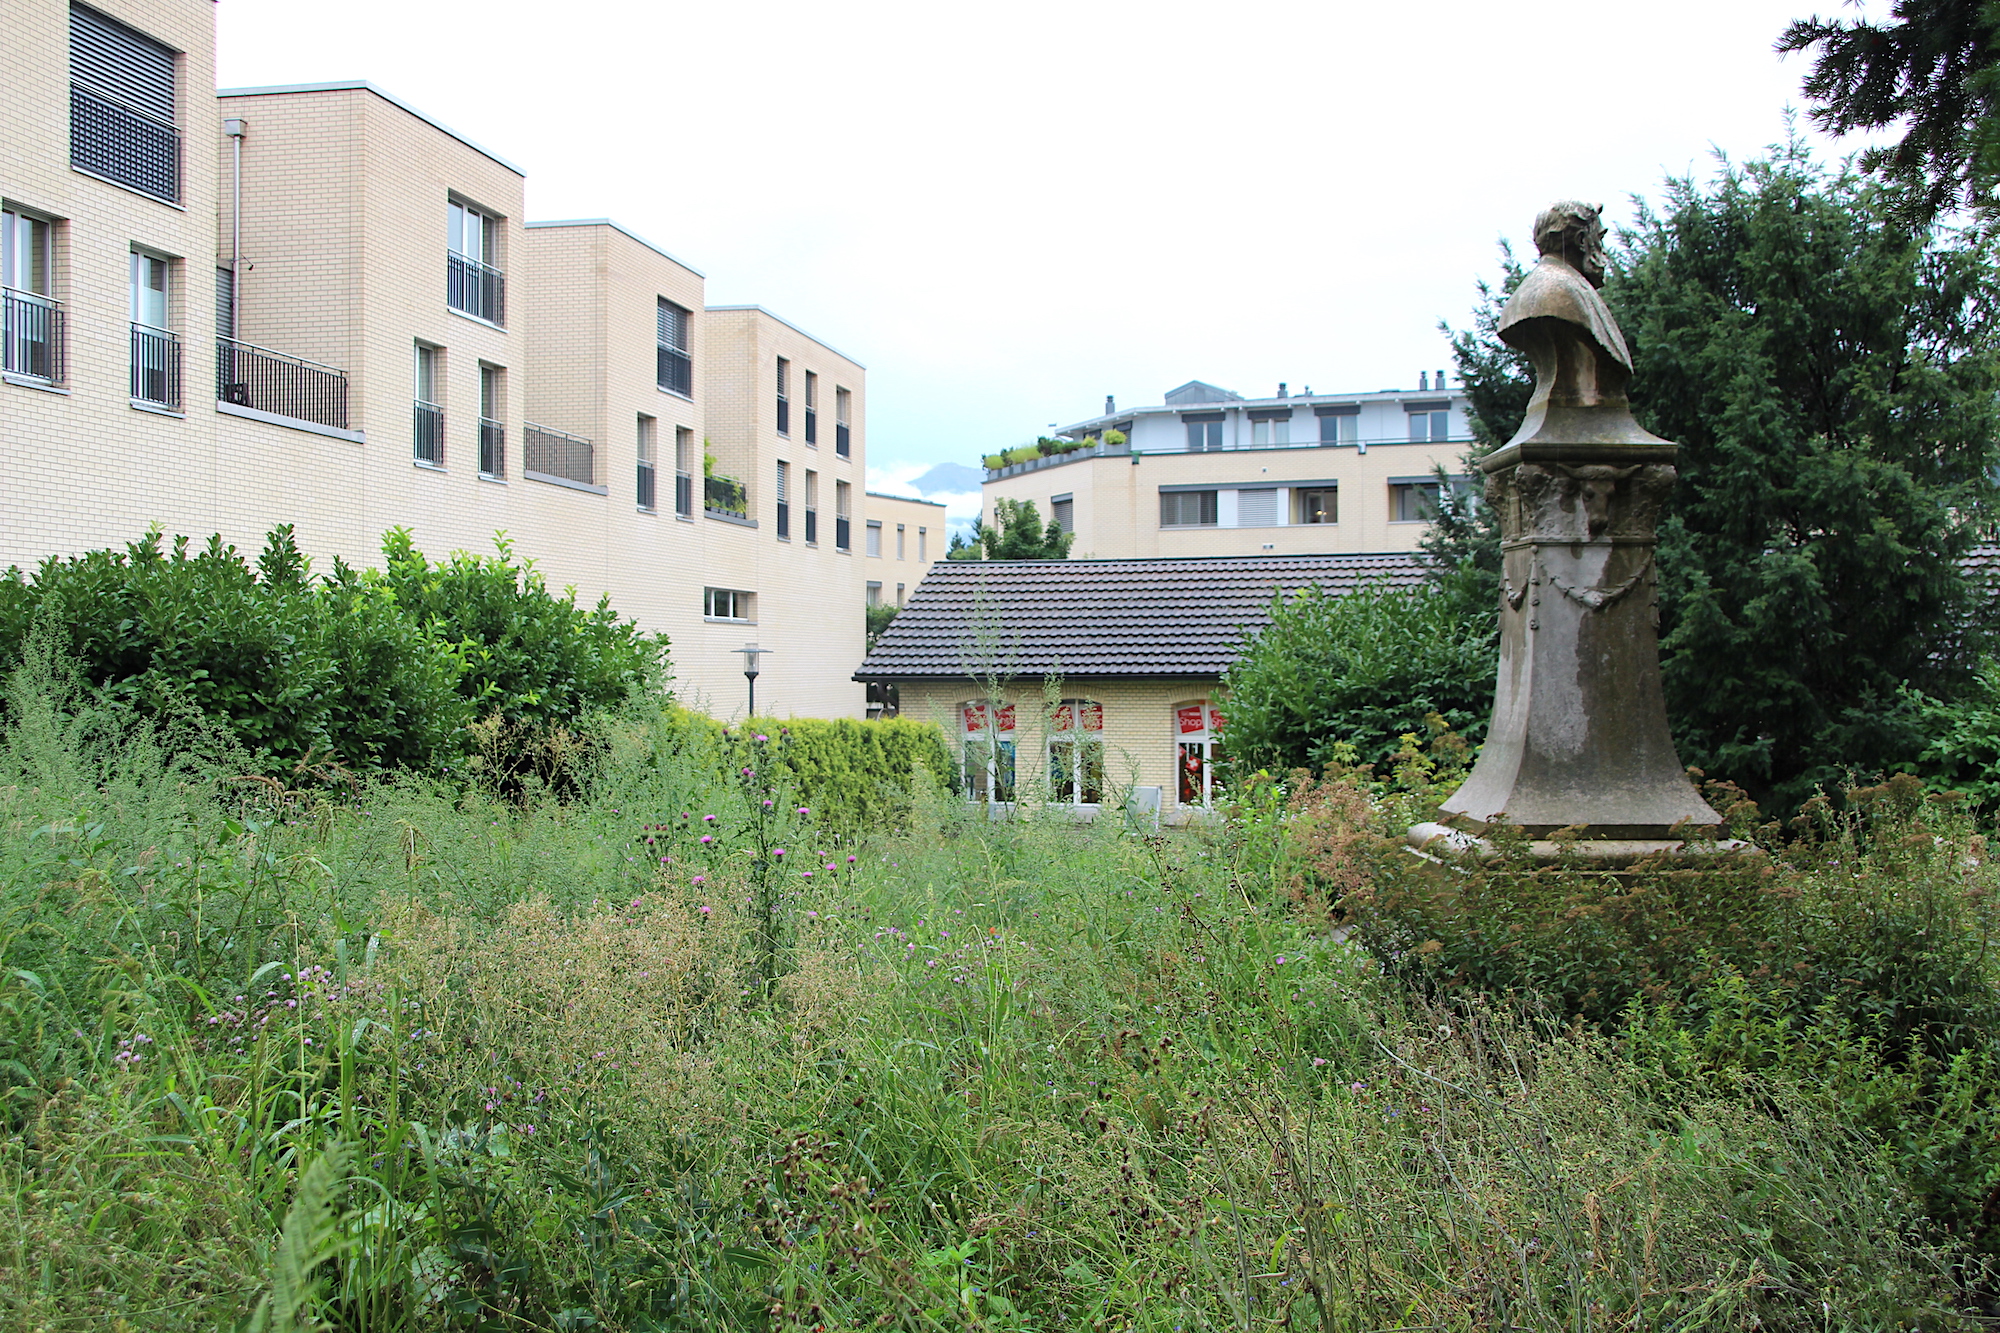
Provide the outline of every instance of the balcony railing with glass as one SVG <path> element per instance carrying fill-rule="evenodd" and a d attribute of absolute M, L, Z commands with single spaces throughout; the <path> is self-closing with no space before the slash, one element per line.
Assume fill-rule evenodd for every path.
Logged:
<path fill-rule="evenodd" d="M 9 373 L 59 383 L 64 379 L 65 313 L 59 303 L 37 294 L 0 287 L 0 367 Z"/>
<path fill-rule="evenodd" d="M 131 325 L 131 397 L 135 401 L 178 410 L 182 403 L 181 380 L 181 346 L 177 337 L 170 332 L 144 325 Z"/>
<path fill-rule="evenodd" d="M 444 466 L 444 410 L 437 404 L 416 400 L 413 407 L 413 430 L 414 456 L 417 462 L 438 468 Z"/>
<path fill-rule="evenodd" d="M 531 423 L 524 423 L 523 471 L 525 476 L 540 480 L 556 479 L 582 486 L 599 485 L 596 474 L 597 456 L 593 442 L 588 439 Z"/>
<path fill-rule="evenodd" d="M 747 518 L 747 489 L 742 481 L 736 478 L 719 475 L 711 475 L 704 478 L 704 509 L 706 513 L 719 516 Z"/>
<path fill-rule="evenodd" d="M 494 478 L 504 478 L 506 474 L 505 447 L 505 428 L 501 422 L 482 417 L 479 421 L 480 474 Z"/>
<path fill-rule="evenodd" d="M 221 402 L 343 430 L 348 428 L 348 378 L 343 370 L 227 338 L 217 338 L 217 398 Z"/>
<path fill-rule="evenodd" d="M 182 137 L 174 128 L 71 84 L 71 160 L 74 167 L 160 199 L 176 203 L 181 199 Z"/>
<path fill-rule="evenodd" d="M 654 464 L 648 461 L 642 460 L 637 463 L 636 487 L 637 505 L 639 509 L 649 512 L 655 511 L 656 505 L 656 469 Z"/>
<path fill-rule="evenodd" d="M 505 280 L 501 271 L 455 251 L 447 251 L 447 302 L 449 307 L 496 325 L 505 325 Z"/>
<path fill-rule="evenodd" d="M 657 383 L 659 387 L 688 397 L 692 396 L 691 358 L 685 353 L 661 343 L 657 349 Z"/>

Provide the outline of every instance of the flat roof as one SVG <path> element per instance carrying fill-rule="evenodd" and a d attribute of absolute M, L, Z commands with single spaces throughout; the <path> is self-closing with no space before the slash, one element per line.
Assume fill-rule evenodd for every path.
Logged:
<path fill-rule="evenodd" d="M 519 166 L 470 139 L 390 93 L 365 80 L 347 80 L 331 82 L 222 89 L 216 91 L 217 98 L 359 90 L 370 92 L 520 176 L 525 177 L 525 171 Z"/>
<path fill-rule="evenodd" d="M 867 491 L 863 494 L 876 498 L 911 503 L 923 504 L 941 508 L 946 508 L 943 502 L 937 502 L 915 497 L 908 497 L 871 491 Z"/>
<path fill-rule="evenodd" d="M 522 224 L 527 228 L 543 228 L 597 226 L 606 226 L 689 271 L 698 277 L 706 278 L 707 274 L 610 218 L 575 219 L 529 221 Z"/>
<path fill-rule="evenodd" d="M 1337 405 L 1408 400 L 1431 401 L 1443 398 L 1456 404 L 1467 400 L 1467 393 L 1462 389 L 1391 389 L 1368 392 L 1296 394 L 1281 398 L 1235 399 L 1179 404 L 1153 404 L 1100 415 L 1058 428 L 1058 434 L 1097 428 L 1123 420 L 1145 415 L 1258 410 L 1305 406 Z"/>
<path fill-rule="evenodd" d="M 780 316 L 759 305 L 749 304 L 745 305 L 711 305 L 704 308 L 709 311 L 736 312 L 755 312 L 760 313 L 842 357 L 859 368 L 866 369 L 864 364 Z"/>

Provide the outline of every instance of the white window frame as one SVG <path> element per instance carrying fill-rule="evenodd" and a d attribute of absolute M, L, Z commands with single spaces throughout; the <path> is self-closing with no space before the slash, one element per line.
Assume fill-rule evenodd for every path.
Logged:
<path fill-rule="evenodd" d="M 1103 804 L 1106 785 L 1104 754 L 1104 707 L 1100 701 L 1081 698 L 1062 699 L 1049 717 L 1046 751 L 1051 801 L 1092 808 Z"/>
<path fill-rule="evenodd" d="M 703 597 L 703 612 L 705 621 L 750 624 L 755 624 L 755 594 L 745 590 L 711 587 L 705 587 Z"/>
<path fill-rule="evenodd" d="M 966 800 L 998 805 L 1010 804 L 1015 798 L 1018 780 L 1018 749 L 1015 705 L 983 700 L 966 700 L 959 705 L 961 772 Z"/>
<path fill-rule="evenodd" d="M 1173 706 L 1176 777 L 1176 804 L 1209 807 L 1221 789 L 1214 772 L 1222 734 L 1222 716 L 1212 700 L 1202 699 L 1184 701 Z M 1194 784 L 1188 782 L 1191 768 L 1194 774 Z M 1196 799 L 1188 798 L 1192 786 Z"/>

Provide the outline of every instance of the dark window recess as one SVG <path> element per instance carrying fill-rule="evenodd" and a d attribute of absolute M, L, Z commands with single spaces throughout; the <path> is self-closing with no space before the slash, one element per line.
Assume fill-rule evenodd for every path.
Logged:
<path fill-rule="evenodd" d="M 815 409 L 807 407 L 804 412 L 804 441 L 808 444 L 817 444 L 817 433 L 816 429 L 817 413 Z"/>
<path fill-rule="evenodd" d="M 596 485 L 596 456 L 593 443 L 588 439 L 529 423 L 524 423 L 523 440 L 523 473 L 535 473 L 587 485 Z"/>
<path fill-rule="evenodd" d="M 837 455 L 844 458 L 850 456 L 850 445 L 851 435 L 850 426 L 845 423 L 836 423 L 836 451 Z"/>
<path fill-rule="evenodd" d="M 815 509 L 809 508 L 804 511 L 804 539 L 807 544 L 815 544 L 817 540 L 817 513 Z"/>
<path fill-rule="evenodd" d="M 505 428 L 501 422 L 486 418 L 479 420 L 480 472 L 489 477 L 502 478 L 506 475 L 505 458 Z"/>
<path fill-rule="evenodd" d="M 655 466 L 651 461 L 640 460 L 637 465 L 636 487 L 637 505 L 641 510 L 651 511 L 655 510 L 656 484 L 656 473 Z"/>
<path fill-rule="evenodd" d="M 692 397 L 692 380 L 691 359 L 688 349 L 688 311 L 663 299 L 658 304 L 657 353 L 657 386 L 688 397 Z"/>
<path fill-rule="evenodd" d="M 1161 497 L 1161 526 L 1215 526 L 1218 521 L 1217 491 L 1162 492 Z"/>
<path fill-rule="evenodd" d="M 843 516 L 836 516 L 835 548 L 839 550 L 847 550 L 850 546 L 850 538 L 851 520 Z"/>
<path fill-rule="evenodd" d="M 123 24 L 82 6 L 71 6 L 71 154 L 73 166 L 164 200 L 178 202 L 181 196 L 182 144 L 176 128 L 175 56 L 170 49 Z"/>
<path fill-rule="evenodd" d="M 675 479 L 675 513 L 680 516 L 691 518 L 693 510 L 693 480 L 691 474 L 677 471 Z"/>
<path fill-rule="evenodd" d="M 178 409 L 181 405 L 181 345 L 173 334 L 134 325 L 131 330 L 132 346 L 131 364 L 132 368 L 131 397 L 142 402 Z"/>
<path fill-rule="evenodd" d="M 776 534 L 778 538 L 788 539 L 790 534 L 789 519 L 790 506 L 787 501 L 779 500 L 776 505 Z"/>
<path fill-rule="evenodd" d="M 776 430 L 782 434 L 788 434 L 790 426 L 789 401 L 784 397 L 779 397 L 776 401 Z"/>
<path fill-rule="evenodd" d="M 226 337 L 217 337 L 217 396 L 219 401 L 340 429 L 348 427 L 348 380 L 345 371 L 245 344 Z"/>
<path fill-rule="evenodd" d="M 0 292 L 0 367 L 10 373 L 37 377 L 59 384 L 64 378 L 63 352 L 64 348 L 65 312 L 57 302 L 31 294 L 7 289 Z"/>
<path fill-rule="evenodd" d="M 501 326 L 505 325 L 505 276 L 498 270 L 480 261 L 453 251 L 447 251 L 447 304 L 451 308 Z"/>
<path fill-rule="evenodd" d="M 1185 422 L 1187 437 L 1187 447 L 1189 451 L 1220 451 L 1223 447 L 1223 420 L 1218 413 L 1214 420 L 1189 420 Z"/>

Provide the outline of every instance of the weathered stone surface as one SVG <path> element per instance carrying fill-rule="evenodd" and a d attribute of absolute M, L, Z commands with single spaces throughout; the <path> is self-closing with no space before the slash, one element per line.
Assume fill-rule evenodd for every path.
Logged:
<path fill-rule="evenodd" d="M 1442 809 L 1475 830 L 1497 822 L 1523 826 L 1533 837 L 1578 825 L 1585 841 L 1630 843 L 1665 840 L 1678 822 L 1715 826 L 1720 820 L 1694 789 L 1679 762 L 1668 729 L 1658 665 L 1655 542 L 1658 518 L 1674 484 L 1677 446 L 1643 430 L 1632 416 L 1624 389 L 1632 364 L 1620 330 L 1596 290 L 1603 277 L 1602 226 L 1593 207 L 1563 202 L 1544 212 L 1535 228 L 1542 259 L 1503 310 L 1500 337 L 1530 355 L 1538 384 L 1520 432 L 1482 462 L 1489 500 L 1501 523 L 1503 559 L 1500 665 L 1493 722 L 1473 773 Z"/>

